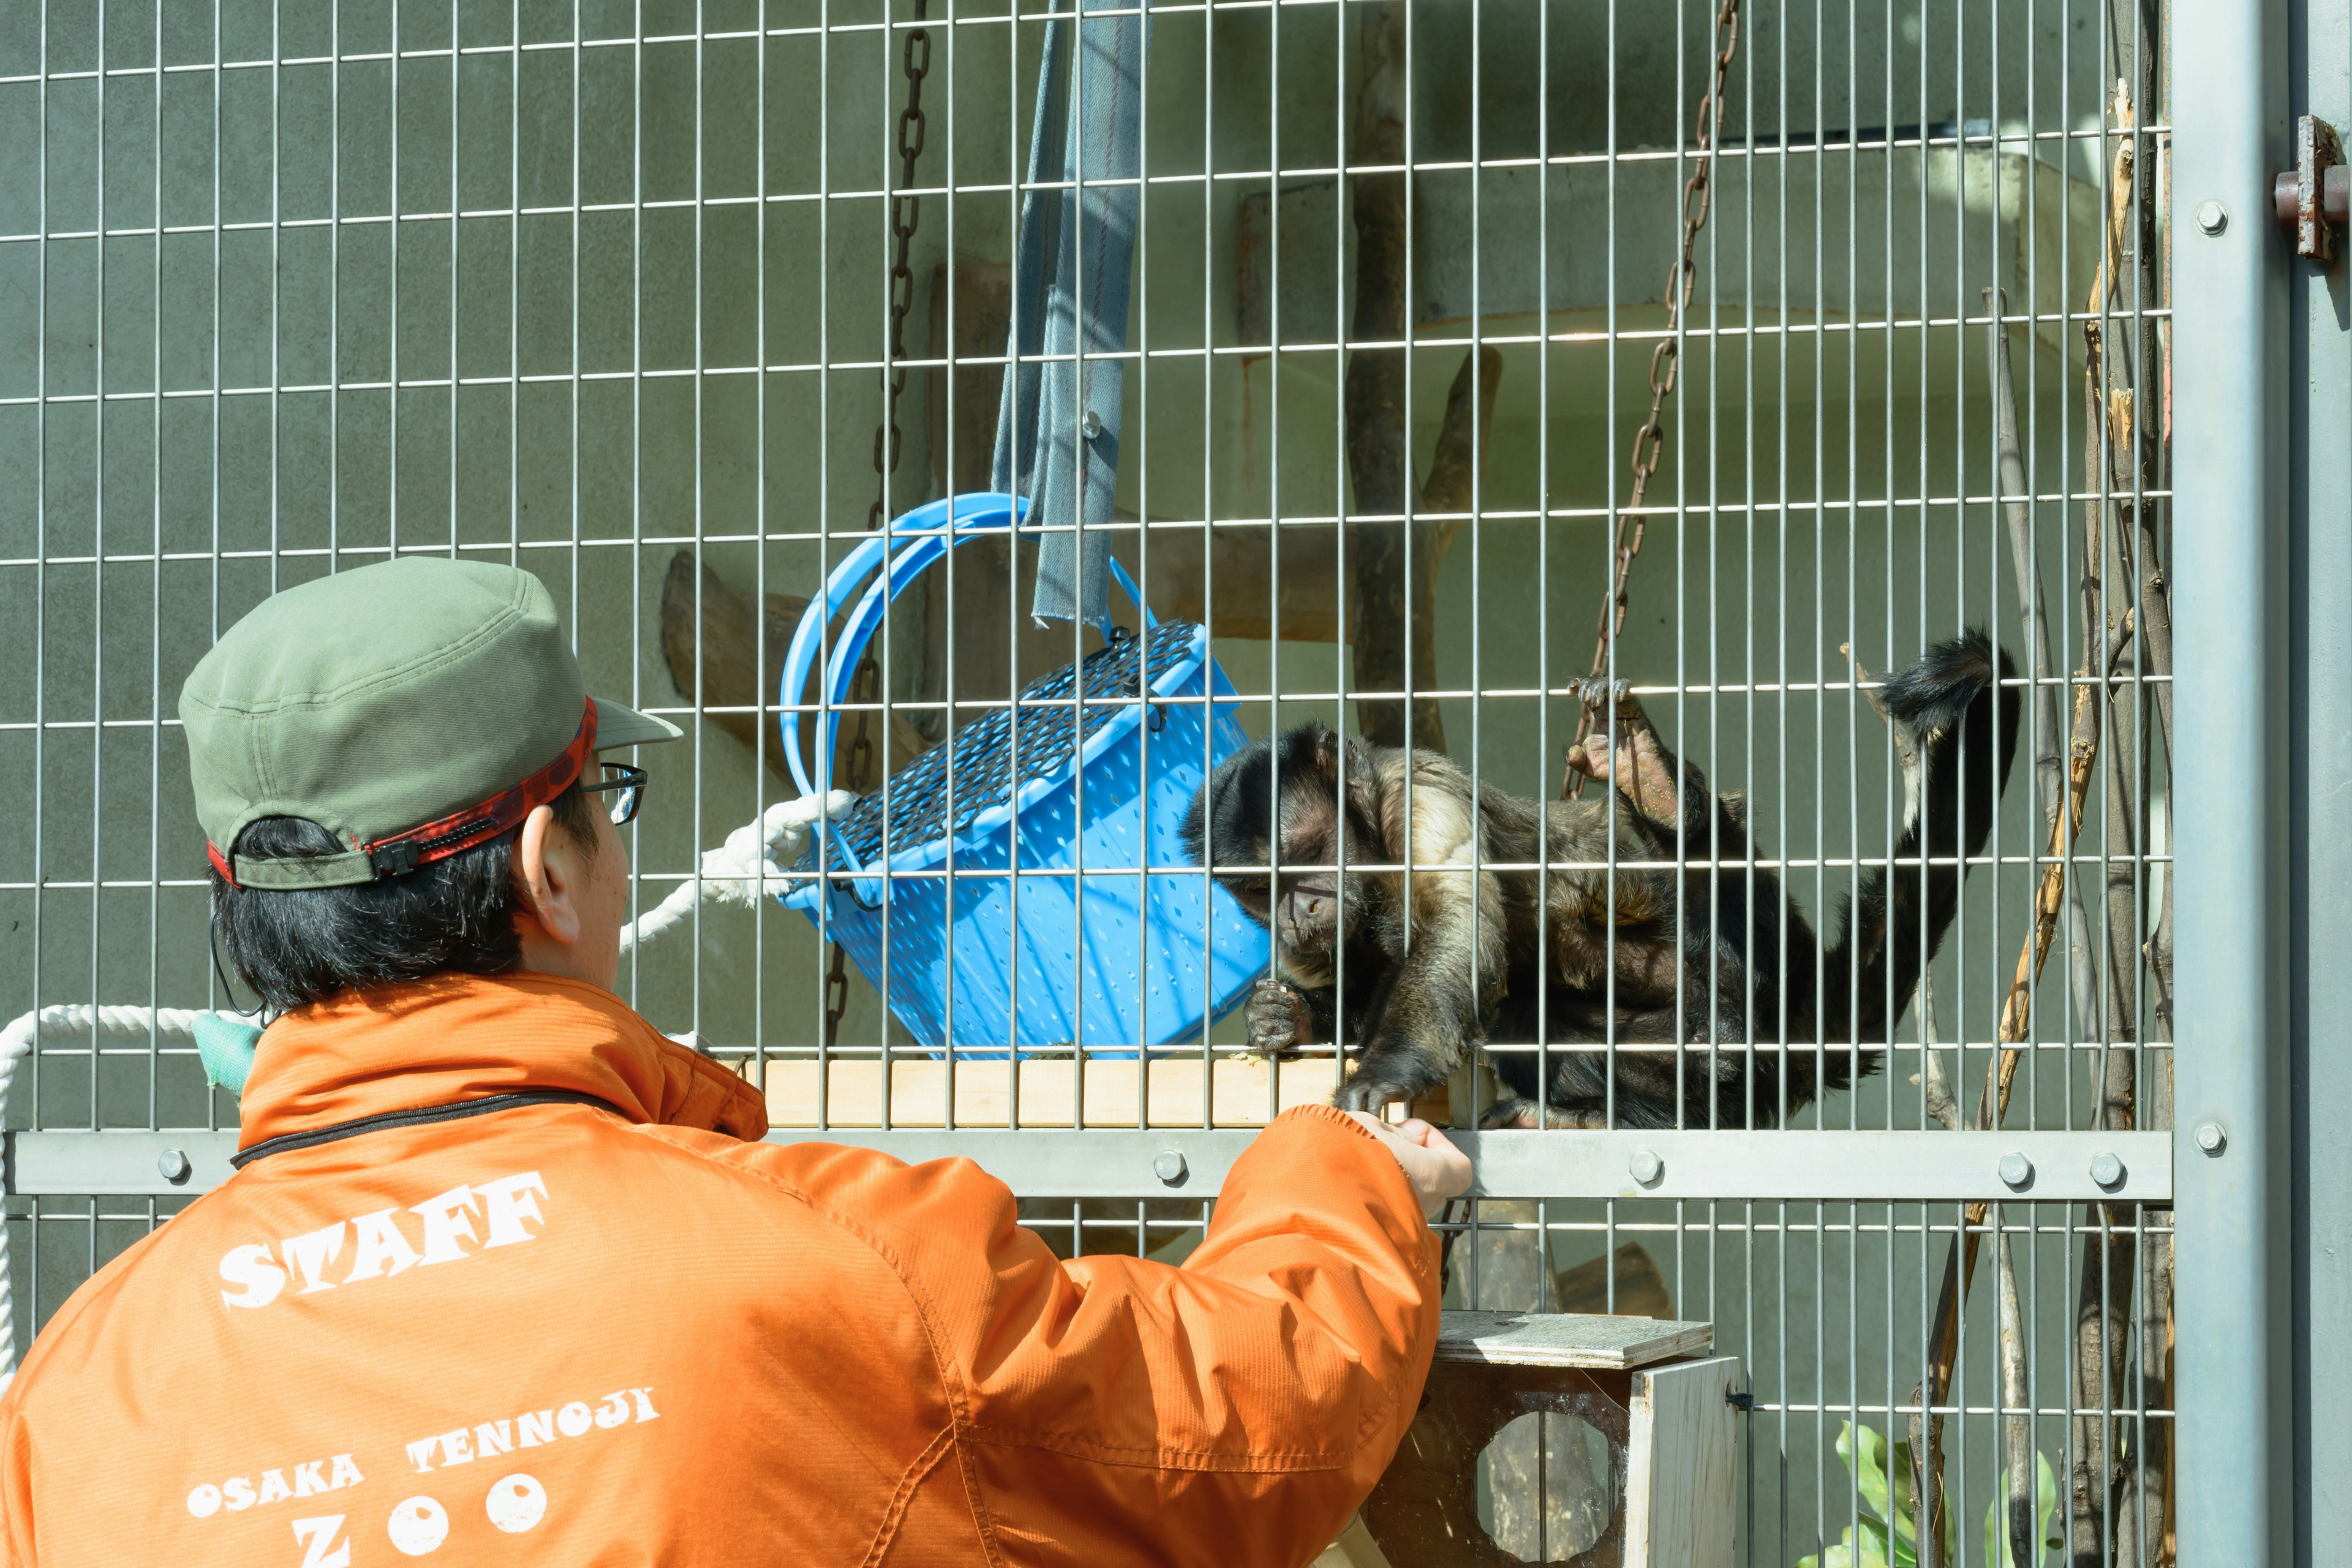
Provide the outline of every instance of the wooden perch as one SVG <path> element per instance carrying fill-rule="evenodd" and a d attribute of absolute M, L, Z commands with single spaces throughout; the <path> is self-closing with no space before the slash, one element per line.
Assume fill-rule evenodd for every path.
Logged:
<path fill-rule="evenodd" d="M 1110 547 L 1149 593 L 1156 614 L 1207 625 L 1215 637 L 1335 642 L 1342 636 L 1339 541 L 1335 525 L 1216 524 L 1154 516 L 1141 533 L 1111 534 Z M 956 356 L 980 362 L 956 370 L 954 405 L 948 405 L 945 376 L 931 377 L 934 478 L 942 493 L 987 489 L 1003 376 L 992 357 L 1001 353 L 1010 311 L 1010 268 L 967 260 L 935 274 L 931 322 L 933 343 L 948 338 L 947 298 L 954 291 Z M 1425 510 L 1443 512 L 1470 510 L 1472 468 L 1470 388 L 1466 375 L 1456 380 L 1423 500 Z M 959 570 L 974 586 L 958 595 L 957 621 L 961 628 L 1004 618 L 992 598 L 1000 577 L 1011 587 L 1005 562 L 974 553 L 981 546 L 961 552 Z M 1502 361 L 1491 349 L 1481 363 L 1475 426 L 1482 458 Z M 1002 648 L 965 643 L 958 657 L 992 670 L 1003 662 Z M 1430 571 L 1461 525 L 1457 521 L 1437 524 Z M 937 434 L 951 426 L 954 461 Z M 944 595 L 933 606 L 935 624 L 945 618 Z M 1136 515 L 1121 511 L 1118 521 L 1136 524 Z"/>
<path fill-rule="evenodd" d="M 1159 615 L 1206 623 L 1214 637 L 1333 642 L 1340 639 L 1339 560 L 1336 526 L 1313 524 L 1218 524 L 1211 528 L 1204 559 L 1201 523 L 1153 518 L 1142 531 L 1143 550 L 1139 553 L 1135 534 L 1111 534 L 1112 552 L 1125 563 L 1146 562 L 1149 574 L 1137 576 Z M 1429 513 L 1466 513 L 1473 508 L 1472 478 L 1483 457 L 1502 367 L 1501 353 L 1488 347 L 1475 359 L 1466 358 L 1454 384 L 1419 509 Z M 1465 521 L 1458 515 L 1427 524 L 1426 561 L 1416 556 L 1415 571 L 1431 580 Z M 1362 581 L 1354 549 L 1360 529 L 1351 529 L 1349 574 Z M 1425 620 L 1415 623 L 1416 641 L 1425 642 L 1433 629 Z M 1353 625 L 1349 629 L 1360 647 L 1364 630 Z M 1271 563 L 1267 535 L 1276 540 Z"/>
<path fill-rule="evenodd" d="M 773 593 L 765 595 L 765 667 L 749 605 L 706 563 L 700 566 L 698 605 L 696 557 L 682 550 L 674 556 L 664 584 L 660 610 L 661 644 L 671 679 L 682 699 L 703 705 L 707 720 L 746 746 L 756 745 L 780 781 L 792 778 L 783 753 L 775 702 L 787 651 L 808 602 L 805 598 Z M 892 772 L 928 749 L 929 743 L 896 712 L 892 713 L 888 766 Z M 845 721 L 835 752 L 835 778 L 847 778 L 850 724 Z M 814 776 L 814 722 L 803 724 L 803 761 Z M 697 643 L 702 685 L 697 689 Z"/>
<path fill-rule="evenodd" d="M 1351 523 L 1348 556 L 1354 570 L 1353 679 L 1360 690 L 1424 690 L 1435 687 L 1434 593 L 1437 567 L 1460 521 L 1422 521 L 1426 513 L 1469 510 L 1502 363 L 1493 349 L 1467 355 L 1453 386 L 1426 488 L 1415 482 L 1406 418 L 1408 355 L 1404 347 L 1358 347 L 1349 355 L 1344 387 L 1347 456 L 1356 512 L 1398 520 Z M 1384 171 L 1352 175 L 1357 272 L 1356 307 L 1348 334 L 1355 343 L 1402 343 L 1409 332 L 1412 256 L 1406 235 L 1406 174 Z M 1362 26 L 1363 68 L 1356 110 L 1352 162 L 1375 165 L 1401 165 L 1406 158 L 1402 121 L 1403 7 L 1393 3 L 1367 5 Z M 1360 728 L 1373 742 L 1444 749 L 1442 721 L 1436 700 L 1415 696 L 1409 704 L 1391 697 L 1359 700 Z"/>

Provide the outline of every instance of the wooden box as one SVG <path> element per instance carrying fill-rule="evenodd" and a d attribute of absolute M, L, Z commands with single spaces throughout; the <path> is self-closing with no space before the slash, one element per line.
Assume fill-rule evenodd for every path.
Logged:
<path fill-rule="evenodd" d="M 1736 1426 L 1743 1384 L 1738 1358 L 1709 1356 L 1712 1325 L 1621 1316 L 1445 1312 L 1424 1404 L 1361 1516 L 1362 1531 L 1393 1568 L 1497 1568 L 1524 1561 L 1499 1547 L 1477 1520 L 1477 1459 L 1491 1441 L 1518 1416 L 1550 1412 L 1572 1415 L 1606 1441 L 1605 1525 L 1574 1554 L 1546 1559 L 1586 1568 L 1725 1568 L 1731 1563 Z"/>

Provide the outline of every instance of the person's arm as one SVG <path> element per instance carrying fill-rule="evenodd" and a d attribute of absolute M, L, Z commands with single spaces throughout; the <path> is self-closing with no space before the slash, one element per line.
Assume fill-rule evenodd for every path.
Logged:
<path fill-rule="evenodd" d="M 1089 1563 L 1126 1561 L 1297 1568 L 1333 1541 L 1381 1474 L 1418 1406 L 1438 1327 L 1439 1248 L 1392 1147 L 1347 1113 L 1319 1106 L 1287 1112 L 1260 1135 L 1230 1172 L 1203 1243 L 1180 1268 L 1127 1257 L 1087 1257 L 1064 1264 L 1018 1222 L 1012 1194 L 965 1160 L 908 1167 L 864 1151 L 809 1146 L 763 1151 L 822 1205 L 870 1230 L 921 1304 L 962 1416 L 959 1436 L 987 1528 L 1018 1561 Z"/>

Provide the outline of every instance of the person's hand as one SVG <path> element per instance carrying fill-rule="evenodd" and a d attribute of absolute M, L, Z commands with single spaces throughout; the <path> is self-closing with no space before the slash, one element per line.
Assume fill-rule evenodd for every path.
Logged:
<path fill-rule="evenodd" d="M 1346 1111 L 1393 1154 L 1420 1202 L 1425 1217 L 1435 1219 L 1447 1201 L 1466 1193 L 1473 1177 L 1469 1159 L 1440 1130 L 1419 1119 L 1410 1119 L 1392 1127 L 1368 1112 Z"/>

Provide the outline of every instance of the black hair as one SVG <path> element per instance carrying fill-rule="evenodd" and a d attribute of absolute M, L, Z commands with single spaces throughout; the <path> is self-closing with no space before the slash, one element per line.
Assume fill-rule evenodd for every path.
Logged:
<path fill-rule="evenodd" d="M 492 975 L 518 966 L 521 950 L 513 918 L 519 902 L 510 874 L 520 826 L 481 844 L 399 875 L 360 884 L 314 889 L 268 889 L 233 887 L 215 869 L 211 874 L 213 919 L 227 963 L 272 1016 L 345 993 L 421 980 L 444 972 Z M 346 847 L 309 819 L 281 816 L 257 819 L 237 835 L 233 852 L 240 857 L 308 858 L 341 853 Z M 556 820 L 585 854 L 594 855 L 597 842 L 593 815 L 600 806 L 574 785 L 551 803 Z"/>

